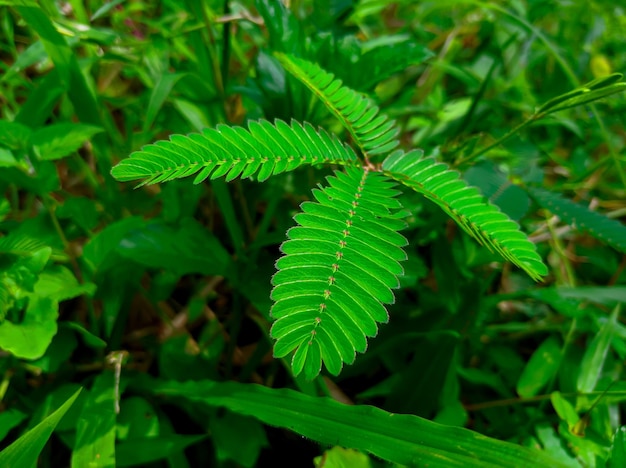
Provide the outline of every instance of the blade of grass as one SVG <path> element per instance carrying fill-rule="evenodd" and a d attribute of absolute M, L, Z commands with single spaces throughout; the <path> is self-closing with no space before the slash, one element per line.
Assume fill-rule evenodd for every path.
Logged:
<path fill-rule="evenodd" d="M 7 467 L 23 467 L 36 466 L 39 455 L 59 422 L 72 405 L 82 390 L 79 389 L 60 407 L 32 429 L 23 435 L 0 453 L 0 466 Z"/>
<path fill-rule="evenodd" d="M 604 324 L 587 349 L 582 360 L 577 382 L 577 388 L 580 393 L 587 393 L 593 391 L 602 374 L 602 370 L 611 345 L 611 341 L 615 332 L 619 315 L 621 308 L 619 303 L 613 310 L 610 317 Z"/>
<path fill-rule="evenodd" d="M 225 407 L 236 413 L 252 416 L 269 425 L 287 428 L 320 443 L 358 449 L 392 462 L 412 466 L 449 467 L 459 466 L 504 467 L 533 466 L 564 466 L 543 452 L 492 439 L 466 429 L 441 425 L 415 416 L 389 413 L 375 407 L 362 405 L 353 406 L 342 404 L 329 398 L 311 397 L 289 389 L 273 389 L 253 384 L 230 382 L 197 381 L 193 382 L 161 382 L 146 378 L 137 385 L 145 391 L 176 398 L 182 397 L 194 402 L 211 406 Z"/>

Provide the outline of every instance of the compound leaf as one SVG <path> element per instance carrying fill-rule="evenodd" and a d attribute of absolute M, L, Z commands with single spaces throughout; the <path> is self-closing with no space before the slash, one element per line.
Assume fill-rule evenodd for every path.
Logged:
<path fill-rule="evenodd" d="M 135 152 L 112 169 L 112 176 L 121 181 L 144 179 L 141 185 L 158 183 L 199 173 L 193 182 L 197 184 L 208 178 L 213 179 L 224 176 L 227 182 L 237 177 L 248 178 L 256 174 L 259 181 L 263 181 L 272 175 L 293 170 L 304 164 L 317 164 L 321 163 L 358 165 L 359 161 L 353 150 L 322 129 L 315 129 L 309 124 L 292 121 L 290 125 L 277 119 L 274 124 L 264 120 L 249 122 L 249 129 L 219 125 L 214 129 L 207 129 L 187 136 L 172 135 L 168 141 L 161 141 L 143 147 L 141 151 Z"/>
<path fill-rule="evenodd" d="M 423 158 L 422 151 L 412 151 L 408 153 L 396 151 L 383 162 L 383 169 L 386 174 L 423 195 L 435 203 L 457 222 L 457 224 L 480 243 L 495 251 L 528 273 L 533 279 L 538 280 L 547 273 L 547 268 L 536 251 L 535 247 L 519 229 L 518 224 L 501 212 L 499 208 L 492 204 L 475 188 L 470 186 L 461 178 L 459 173 L 450 169 L 446 164 L 438 162 L 433 157 Z"/>
<path fill-rule="evenodd" d="M 340 121 L 350 134 L 354 141 L 364 154 L 370 156 L 387 153 L 395 148 L 398 144 L 396 137 L 399 131 L 394 121 L 390 120 L 386 115 L 379 112 L 379 108 L 366 96 L 343 85 L 342 81 L 334 77 L 334 75 L 324 70 L 316 64 L 295 57 L 280 53 L 275 53 L 278 59 L 287 70 L 313 92 Z"/>
<path fill-rule="evenodd" d="M 344 363 L 352 364 L 356 351 L 364 352 L 367 345 L 366 337 L 377 335 L 378 323 L 387 322 L 388 314 L 383 304 L 394 303 L 393 289 L 399 287 L 398 276 L 404 272 L 399 262 L 407 258 L 402 248 L 408 242 L 398 231 L 406 225 L 394 215 L 402 207 L 394 197 L 400 192 L 393 189 L 394 184 L 380 173 L 351 167 L 345 173 L 337 172 L 334 177 L 328 177 L 329 186 L 314 190 L 315 202 L 306 202 L 301 205 L 302 212 L 295 217 L 298 225 L 288 231 L 288 239 L 280 248 L 285 255 L 277 263 L 278 272 L 274 275 L 272 297 L 275 302 L 271 311 L 275 322 L 270 333 L 277 341 L 274 350 L 275 357 L 283 357 L 294 351 L 292 365 L 295 376 L 304 371 L 306 378 L 311 379 L 318 375 L 323 362 L 330 374 L 338 375 Z"/>

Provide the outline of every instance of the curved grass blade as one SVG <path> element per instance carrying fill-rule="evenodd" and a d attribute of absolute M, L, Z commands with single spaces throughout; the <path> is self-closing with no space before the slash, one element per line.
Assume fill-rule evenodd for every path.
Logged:
<path fill-rule="evenodd" d="M 253 384 L 205 381 L 187 382 L 163 382 L 145 378 L 139 387 L 144 391 L 174 398 L 183 398 L 201 405 L 225 407 L 236 413 L 254 417 L 268 425 L 286 428 L 324 445 L 338 445 L 367 452 L 390 462 L 408 466 L 449 467 L 479 466 L 486 468 L 499 468 L 527 466 L 546 466 L 558 468 L 567 466 L 541 451 L 490 438 L 466 429 L 438 424 L 416 416 L 390 413 L 372 406 L 360 405 L 346 405 L 325 397 L 313 397 L 287 389 L 273 389 Z"/>

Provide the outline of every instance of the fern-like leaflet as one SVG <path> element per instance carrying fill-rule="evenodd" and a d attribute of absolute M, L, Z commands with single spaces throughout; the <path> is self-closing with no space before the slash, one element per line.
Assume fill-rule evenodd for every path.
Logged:
<path fill-rule="evenodd" d="M 457 224 L 480 243 L 495 251 L 524 270 L 536 280 L 547 274 L 547 268 L 536 251 L 535 247 L 519 229 L 518 225 L 494 205 L 490 204 L 476 188 L 470 186 L 461 178 L 458 172 L 450 169 L 446 164 L 438 162 L 430 157 L 424 159 L 422 151 L 412 151 L 408 153 L 396 151 L 383 162 L 383 169 L 387 175 L 420 193 L 435 203 L 457 222 Z"/>
<path fill-rule="evenodd" d="M 341 122 L 351 135 L 353 139 L 364 155 L 369 156 L 384 154 L 394 149 L 398 144 L 396 137 L 399 131 L 394 121 L 389 119 L 385 114 L 381 113 L 369 98 L 343 85 L 341 80 L 335 79 L 334 75 L 322 69 L 316 64 L 284 54 L 277 53 L 276 56 L 286 69 L 312 91 Z"/>
<path fill-rule="evenodd" d="M 292 366 L 295 376 L 303 370 L 308 380 L 319 374 L 322 362 L 331 374 L 338 375 L 344 362 L 353 363 L 356 351 L 364 352 L 367 346 L 366 337 L 376 336 L 379 322 L 388 322 L 388 313 L 383 305 L 395 302 L 391 289 L 399 287 L 398 276 L 404 272 L 399 262 L 406 258 L 402 247 L 408 242 L 398 231 L 406 225 L 394 216 L 402 205 L 394 198 L 398 193 L 388 179 L 379 173 L 357 168 L 348 168 L 345 173 L 337 172 L 334 177 L 328 177 L 329 186 L 313 192 L 317 202 L 305 202 L 301 207 L 303 212 L 295 216 L 298 226 L 288 230 L 288 239 L 280 248 L 286 255 L 277 261 L 278 271 L 273 278 L 272 298 L 275 302 L 270 313 L 276 320 L 271 329 L 272 336 L 277 339 L 274 351 L 275 357 L 283 357 L 294 351 Z"/>
<path fill-rule="evenodd" d="M 322 129 L 315 129 L 309 124 L 292 121 L 290 125 L 278 119 L 274 124 L 262 120 L 249 122 L 249 129 L 220 125 L 213 129 L 206 129 L 201 133 L 171 136 L 169 141 L 162 141 L 143 147 L 141 151 L 135 152 L 112 169 L 112 176 L 121 181 L 145 179 L 140 185 L 158 183 L 189 176 L 198 173 L 193 183 L 197 184 L 208 178 L 213 179 L 224 176 L 227 182 L 237 177 L 248 178 L 255 175 L 260 182 L 280 172 L 293 170 L 304 164 L 360 164 L 353 150 Z"/>

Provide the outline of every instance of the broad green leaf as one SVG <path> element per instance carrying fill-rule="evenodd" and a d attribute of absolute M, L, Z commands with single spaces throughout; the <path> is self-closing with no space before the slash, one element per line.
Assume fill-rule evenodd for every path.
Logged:
<path fill-rule="evenodd" d="M 15 157 L 12 151 L 4 148 L 0 147 L 0 168 L 4 167 L 5 168 L 19 168 L 20 166 L 24 169 L 29 170 L 28 164 L 23 162 L 19 162 Z"/>
<path fill-rule="evenodd" d="M 46 126 L 34 132 L 31 136 L 31 141 L 35 154 L 42 160 L 55 160 L 64 158 L 72 154 L 76 151 L 88 140 L 94 135 L 103 131 L 104 129 L 90 125 L 71 123 L 60 123 Z"/>
<path fill-rule="evenodd" d="M 11 209 L 11 207 L 9 201 L 5 198 L 0 198 L 0 221 L 4 221 Z M 2 238 L 3 241 L 6 237 L 6 236 Z"/>
<path fill-rule="evenodd" d="M 560 307 L 557 303 L 557 310 L 568 315 L 574 315 L 573 311 L 582 301 L 586 301 L 609 306 L 613 306 L 620 303 L 626 303 L 626 286 L 590 286 L 568 287 L 544 288 L 534 290 L 530 292 L 531 297 L 541 300 L 545 300 L 551 304 L 559 299 L 565 301 Z M 571 312 L 567 313 L 568 308 Z"/>
<path fill-rule="evenodd" d="M 372 468 L 372 464 L 370 459 L 367 455 L 355 450 L 336 446 L 331 449 L 325 451 L 323 455 L 314 458 L 314 463 L 316 468 Z"/>
<path fill-rule="evenodd" d="M 130 439 L 156 438 L 159 434 L 159 419 L 158 414 L 154 407 L 144 398 L 137 396 L 132 396 L 122 400 L 120 404 L 120 412 L 117 418 L 116 425 L 117 438 L 122 441 Z M 118 463 L 122 460 L 118 456 Z"/>
<path fill-rule="evenodd" d="M 561 346 L 559 340 L 555 335 L 551 335 L 535 350 L 518 381 L 517 386 L 517 392 L 521 397 L 526 398 L 537 395 L 554 377 L 559 369 L 561 358 Z"/>
<path fill-rule="evenodd" d="M 536 426 L 535 430 L 538 438 L 544 448 L 545 452 L 549 453 L 555 460 L 559 460 L 563 466 L 576 467 L 581 466 L 576 462 L 576 458 L 572 455 L 568 453 L 565 441 L 553 427 L 545 423 Z M 542 466 L 540 463 L 528 465 L 531 466 Z"/>
<path fill-rule="evenodd" d="M 84 294 L 92 296 L 96 289 L 96 285 L 92 283 L 79 283 L 73 273 L 66 267 L 59 265 L 54 265 L 49 267 L 40 274 L 38 281 L 35 285 L 34 290 L 35 294 L 44 297 L 52 299 L 59 302 L 77 297 Z"/>
<path fill-rule="evenodd" d="M 42 450 L 58 423 L 74 402 L 80 393 L 80 389 L 75 393 L 53 413 L 47 417 L 35 427 L 23 435 L 0 453 L 0 466 L 10 468 L 27 468 L 36 466 L 38 457 Z"/>
<path fill-rule="evenodd" d="M 68 199 L 61 205 L 57 207 L 56 212 L 57 217 L 61 219 L 69 219 L 87 232 L 95 228 L 97 224 L 100 215 L 97 201 L 86 197 L 73 197 Z"/>
<path fill-rule="evenodd" d="M 229 459 L 238 466 L 251 467 L 257 466 L 258 458 L 262 449 L 268 445 L 264 429 L 260 422 L 256 419 L 229 411 L 220 410 L 216 410 L 209 419 L 209 429 L 212 434 L 217 459 L 224 464 Z"/>
<path fill-rule="evenodd" d="M 3 145 L 13 150 L 23 150 L 27 148 L 30 135 L 31 135 L 31 129 L 24 125 L 17 122 L 11 122 L 3 120 L 0 120 L 0 145 Z"/>
<path fill-rule="evenodd" d="M 95 271 L 112 266 L 117 262 L 110 260 L 122 241 L 130 233 L 141 229 L 146 224 L 146 220 L 140 217 L 128 217 L 116 221 L 107 226 L 99 232 L 87 242 L 83 249 L 83 260 Z"/>
<path fill-rule="evenodd" d="M 588 393 L 594 390 L 596 385 L 602 374 L 604 363 L 611 346 L 611 341 L 615 333 L 616 324 L 622 306 L 618 304 L 614 309 L 610 317 L 603 325 L 586 349 L 583 359 L 581 363 L 577 383 L 577 390 L 582 393 Z"/>
<path fill-rule="evenodd" d="M 118 245 L 117 250 L 123 257 L 152 268 L 162 268 L 181 276 L 189 273 L 218 274 L 223 275 L 230 261 L 230 256 L 218 239 L 196 221 L 190 218 L 186 218 L 173 227 L 158 221 L 147 222 L 140 228 L 131 230 L 126 234 Z"/>
<path fill-rule="evenodd" d="M 560 392 L 554 392 L 550 395 L 551 403 L 554 408 L 560 419 L 566 422 L 570 428 L 577 424 L 580 420 L 580 417 L 571 403 L 562 396 Z"/>
<path fill-rule="evenodd" d="M 77 347 L 78 343 L 75 334 L 66 328 L 60 328 L 52 339 L 43 356 L 29 363 L 33 372 L 35 369 L 44 374 L 56 373 L 63 365 L 70 362 L 72 354 Z"/>
<path fill-rule="evenodd" d="M 382 406 L 389 411 L 426 417 L 437 411 L 442 403 L 444 385 L 451 371 L 456 378 L 456 365 L 454 358 L 460 338 L 458 332 L 448 331 L 438 331 L 397 341 L 395 348 L 389 353 L 397 358 L 401 362 L 408 364 L 400 370 L 396 370 L 391 376 L 393 382 Z M 413 354 L 410 362 L 406 352 L 409 356 Z"/>
<path fill-rule="evenodd" d="M 27 99 L 21 106 L 15 118 L 15 122 L 19 122 L 32 128 L 37 128 L 46 124 L 49 118 L 51 118 L 56 107 L 63 96 L 65 90 L 58 73 L 53 71 L 37 82 L 37 87 L 30 92 Z M 42 42 L 38 42 L 42 49 L 44 58 L 47 57 Z"/>
<path fill-rule="evenodd" d="M 542 466 L 559 467 L 567 466 L 540 451 L 493 439 L 465 429 L 441 425 L 415 416 L 389 413 L 372 406 L 346 405 L 326 397 L 312 397 L 287 389 L 273 389 L 253 384 L 230 382 L 197 381 L 193 382 L 162 382 L 146 378 L 143 382 L 135 384 L 144 391 L 177 399 L 184 398 L 199 404 L 225 407 L 234 412 L 252 416 L 269 425 L 287 428 L 303 436 L 323 444 L 337 445 L 362 451 L 391 462 L 412 466 L 447 467 L 465 467 L 469 466 L 496 467 Z"/>
<path fill-rule="evenodd" d="M 76 436 L 74 448 L 72 452 L 71 462 L 73 467 L 89 467 L 93 466 L 114 468 L 115 464 L 115 426 L 116 416 L 115 409 L 116 401 L 114 372 L 106 370 L 96 377 L 81 412 L 76 429 Z"/>
<path fill-rule="evenodd" d="M 7 320 L 0 323 L 0 348 L 10 352 L 17 357 L 25 359 L 36 359 L 42 357 L 57 331 L 58 302 L 50 298 L 32 295 L 29 299 L 23 320 L 19 323 L 13 323 Z"/>
<path fill-rule="evenodd" d="M 14 408 L 9 408 L 0 413 L 0 443 L 6 437 L 9 432 L 27 418 L 27 414 Z"/>
<path fill-rule="evenodd" d="M 61 419 L 56 427 L 56 431 L 60 432 L 71 431 L 75 430 L 78 419 L 87 396 L 82 387 L 75 383 L 65 383 L 47 392 L 42 400 L 33 412 L 28 424 L 28 429 L 31 429 L 48 417 L 61 406 L 64 402 L 78 391 L 81 390 L 80 394 L 71 407 Z"/>
<path fill-rule="evenodd" d="M 166 435 L 161 434 L 159 413 L 146 399 L 136 396 L 122 400 L 120 407 L 120 413 L 117 418 L 116 433 L 120 442 L 116 446 L 115 450 L 116 460 L 116 467 L 144 465 L 183 452 L 186 447 L 195 443 L 207 437 L 203 435 L 198 436 L 171 434 Z"/>
<path fill-rule="evenodd" d="M 608 464 L 609 468 L 620 468 L 626 465 L 626 426 L 622 426 L 617 429 L 613 438 L 610 457 Z"/>

